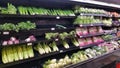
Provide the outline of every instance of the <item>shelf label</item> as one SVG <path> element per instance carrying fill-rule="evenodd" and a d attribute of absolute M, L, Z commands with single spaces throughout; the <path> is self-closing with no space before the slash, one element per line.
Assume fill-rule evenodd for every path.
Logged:
<path fill-rule="evenodd" d="M 64 50 L 60 50 L 60 53 L 64 52 L 62 51 Z"/>
<path fill-rule="evenodd" d="M 9 32 L 3 32 L 3 35 L 9 35 Z"/>
<path fill-rule="evenodd" d="M 80 15 L 84 15 L 82 12 Z"/>
<path fill-rule="evenodd" d="M 58 17 L 57 15 L 56 19 L 60 19 L 59 15 Z"/>
<path fill-rule="evenodd" d="M 81 27 L 84 25 L 79 25 Z"/>
<path fill-rule="evenodd" d="M 93 24 L 89 25 L 92 26 L 93 26 Z"/>
<path fill-rule="evenodd" d="M 27 45 L 32 45 L 32 43 L 27 43 Z"/>
<path fill-rule="evenodd" d="M 51 28 L 52 31 L 56 30 L 54 29 L 56 28 Z"/>
<path fill-rule="evenodd" d="M 81 50 L 83 47 L 80 47 Z"/>
<path fill-rule="evenodd" d="M 60 39 L 56 38 L 55 41 L 58 41 Z"/>
<path fill-rule="evenodd" d="M 79 36 L 81 38 L 84 36 Z"/>

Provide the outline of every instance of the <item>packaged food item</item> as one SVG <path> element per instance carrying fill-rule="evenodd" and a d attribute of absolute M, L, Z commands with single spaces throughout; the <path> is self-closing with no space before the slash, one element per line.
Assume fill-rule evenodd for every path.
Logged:
<path fill-rule="evenodd" d="M 84 46 L 87 45 L 87 41 L 86 40 L 82 38 L 83 39 L 78 39 L 79 43 L 80 46 Z"/>
<path fill-rule="evenodd" d="M 104 40 L 100 37 L 96 37 L 98 38 L 98 42 L 103 42 Z"/>
<path fill-rule="evenodd" d="M 98 32 L 101 33 L 103 33 L 104 32 L 101 26 L 98 27 Z"/>
<path fill-rule="evenodd" d="M 89 29 L 89 33 L 92 34 L 96 34 L 97 32 L 97 28 L 95 27 L 90 27 Z"/>
<path fill-rule="evenodd" d="M 94 43 L 98 43 L 99 42 L 98 37 L 93 37 L 93 39 Z"/>
<path fill-rule="evenodd" d="M 76 28 L 76 32 L 78 36 L 79 36 L 83 35 L 82 28 L 78 27 L 80 28 Z"/>
<path fill-rule="evenodd" d="M 88 31 L 87 27 L 83 28 L 82 29 L 83 35 L 88 35 Z"/>
<path fill-rule="evenodd" d="M 93 43 L 92 39 L 90 38 L 86 38 L 87 43 L 88 45 Z"/>

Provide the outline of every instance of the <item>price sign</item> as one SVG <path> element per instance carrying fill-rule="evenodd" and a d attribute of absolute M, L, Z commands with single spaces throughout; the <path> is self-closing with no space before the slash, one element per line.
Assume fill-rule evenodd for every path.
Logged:
<path fill-rule="evenodd" d="M 56 30 L 54 29 L 56 28 L 51 28 L 52 31 Z"/>
<path fill-rule="evenodd" d="M 27 45 L 32 45 L 32 43 L 27 43 Z"/>
<path fill-rule="evenodd" d="M 3 35 L 9 35 L 9 32 L 3 32 Z"/>
<path fill-rule="evenodd" d="M 60 53 L 64 52 L 62 51 L 64 50 L 60 50 Z"/>
<path fill-rule="evenodd" d="M 80 47 L 81 50 L 83 47 Z"/>
<path fill-rule="evenodd" d="M 79 25 L 81 27 L 84 25 Z"/>
<path fill-rule="evenodd" d="M 93 24 L 89 25 L 92 26 L 93 26 Z"/>
<path fill-rule="evenodd" d="M 57 15 L 56 19 L 60 19 L 59 15 L 58 17 Z"/>
<path fill-rule="evenodd" d="M 56 38 L 55 41 L 58 41 L 60 39 Z"/>

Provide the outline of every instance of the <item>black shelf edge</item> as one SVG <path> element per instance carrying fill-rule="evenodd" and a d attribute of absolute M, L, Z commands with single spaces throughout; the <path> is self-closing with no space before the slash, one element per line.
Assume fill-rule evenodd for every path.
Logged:
<path fill-rule="evenodd" d="M 83 64 L 88 63 L 92 61 L 97 59 L 104 58 L 112 54 L 113 53 L 120 51 L 120 49 L 118 49 L 116 50 L 102 54 L 102 55 L 94 57 L 95 58 L 89 58 L 89 59 L 82 62 L 81 62 L 74 64 L 69 65 L 64 67 L 65 68 L 73 68 L 77 66 L 79 66 Z"/>
<path fill-rule="evenodd" d="M 77 37 L 81 38 L 84 38 L 96 36 L 104 35 L 106 33 L 102 32 L 104 33 L 99 33 L 93 34 L 83 35 Z"/>
<path fill-rule="evenodd" d="M 0 18 L 47 18 L 60 19 L 66 19 L 68 18 L 73 19 L 77 17 L 75 16 L 70 15 L 68 16 L 64 16 L 52 15 L 26 15 L 14 14 L 0 14 Z"/>
<path fill-rule="evenodd" d="M 102 14 L 90 13 L 79 13 L 80 16 L 94 16 L 107 17 L 113 17 L 107 14 Z"/>
<path fill-rule="evenodd" d="M 95 23 L 93 24 L 74 24 L 74 26 L 79 27 L 84 27 L 97 26 L 107 26 L 105 24 L 101 23 Z"/>
<path fill-rule="evenodd" d="M 43 29 L 38 29 L 26 30 L 22 30 L 18 32 L 14 31 L 0 31 L 1 35 L 0 33 L 1 36 L 8 35 L 19 35 L 23 34 L 26 35 L 24 34 L 29 35 L 27 34 L 35 35 L 36 36 L 44 33 L 55 32 L 63 32 L 70 31 L 75 29 L 75 27 L 70 27 L 72 28 L 61 29 L 57 28 L 53 28 Z"/>

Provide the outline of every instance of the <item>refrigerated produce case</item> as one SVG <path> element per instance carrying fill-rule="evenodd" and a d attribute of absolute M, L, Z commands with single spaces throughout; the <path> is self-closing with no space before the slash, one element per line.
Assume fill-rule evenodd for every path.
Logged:
<path fill-rule="evenodd" d="M 53 1 L 45 0 L 46 1 L 40 0 L 24 0 L 26 1 L 20 0 L 15 0 L 17 1 L 11 0 L 12 1 L 6 0 L 0 0 L 0 37 L 1 37 L 0 41 L 1 47 L 0 45 L 1 55 L 0 68 L 54 68 L 111 68 L 115 68 L 116 62 L 119 58 L 120 56 L 119 49 L 120 45 L 119 28 L 120 24 L 119 15 L 119 7 L 104 5 L 81 1 L 71 1 L 67 0 L 63 1 L 59 0 L 51 0 Z"/>

